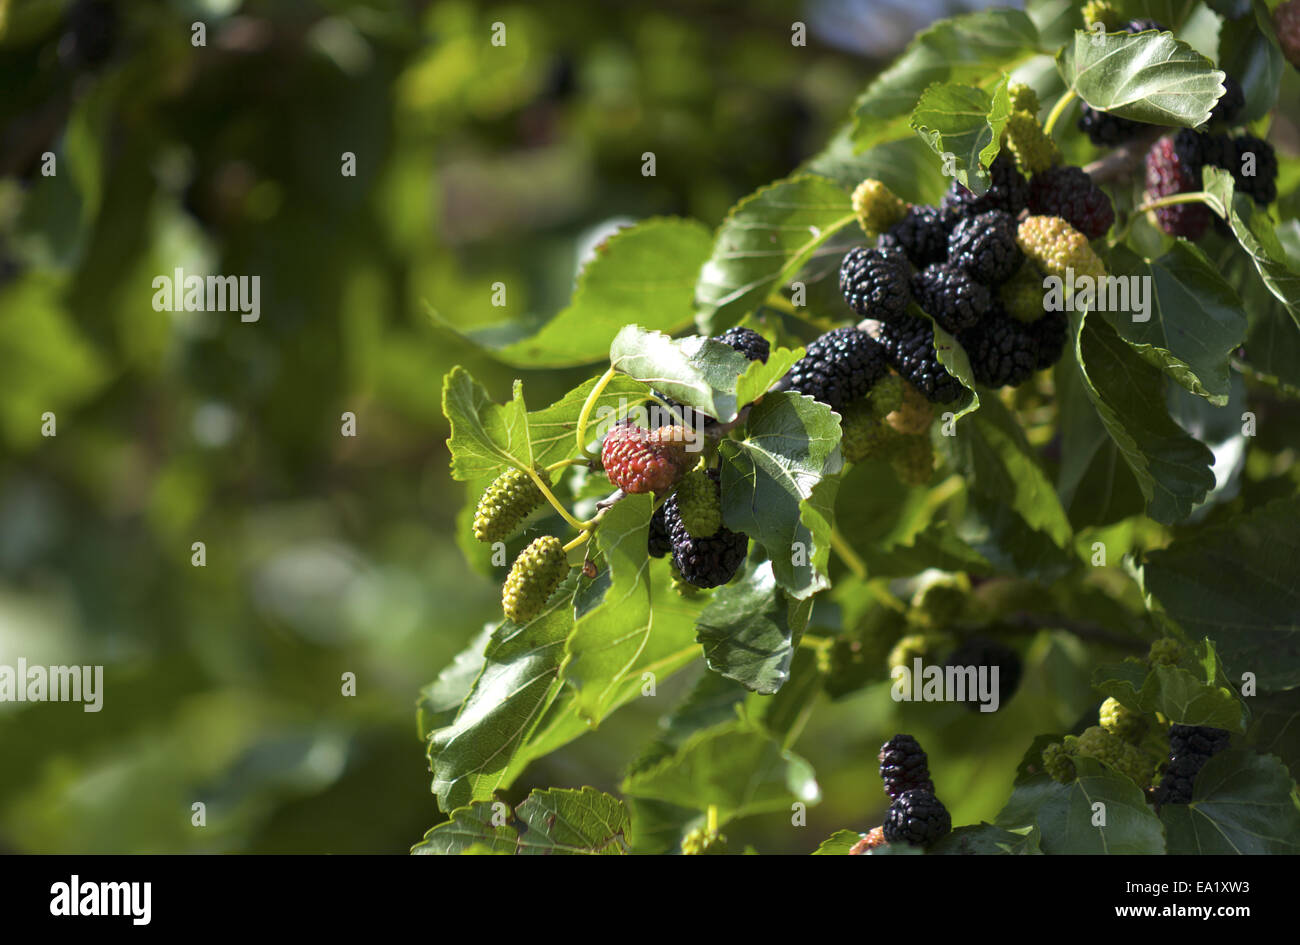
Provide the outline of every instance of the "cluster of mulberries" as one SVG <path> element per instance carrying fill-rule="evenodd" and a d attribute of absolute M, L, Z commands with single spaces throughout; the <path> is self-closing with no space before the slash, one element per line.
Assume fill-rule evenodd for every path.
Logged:
<path fill-rule="evenodd" d="M 716 470 L 691 473 L 651 516 L 647 549 L 652 557 L 671 555 L 673 566 L 687 584 L 697 588 L 711 588 L 727 584 L 740 568 L 748 552 L 748 536 L 728 529 L 722 524 L 720 476 Z"/>
<path fill-rule="evenodd" d="M 885 817 L 881 837 L 888 844 L 908 844 L 921 847 L 929 846 L 952 831 L 951 815 L 935 794 L 928 767 L 928 758 L 914 737 L 899 733 L 883 745 L 879 754 L 880 771 L 885 790 L 892 800 Z"/>
<path fill-rule="evenodd" d="M 1043 278 L 1054 274 L 1069 282 L 1071 275 L 1105 276 L 1104 268 L 1087 243 L 1106 234 L 1115 220 L 1110 198 L 1079 168 L 1054 163 L 1060 157 L 1027 162 L 1037 169 L 1027 180 L 1016 163 L 1027 150 L 1022 139 L 1019 149 L 1001 151 L 989 168 L 990 188 L 979 196 L 955 182 L 939 207 L 913 207 L 881 233 L 874 248 L 855 248 L 845 256 L 839 281 L 846 301 L 856 314 L 879 323 L 870 329 L 891 368 L 932 403 L 949 403 L 960 397 L 963 387 L 941 362 L 935 344 L 935 324 L 957 339 L 968 357 L 975 382 L 988 387 L 1017 386 L 1057 361 L 1065 348 L 1067 319 L 1063 311 L 1046 311 Z M 1036 124 L 1037 99 L 1027 86 L 1012 86 L 1012 101 L 1021 116 Z M 882 201 L 879 182 L 871 182 L 877 203 Z M 907 309 L 912 303 L 930 317 L 924 318 Z M 872 228 L 884 227 L 885 216 L 873 221 Z"/>
<path fill-rule="evenodd" d="M 1261 207 L 1277 200 L 1278 163 L 1273 146 L 1252 134 L 1242 134 L 1236 137 L 1223 133 L 1204 133 L 1182 128 L 1176 135 L 1161 137 L 1146 154 L 1146 199 L 1153 200 L 1201 190 L 1204 167 L 1218 167 L 1232 174 L 1238 192 L 1247 194 Z M 1213 218 L 1209 208 L 1200 203 L 1183 203 L 1155 208 L 1156 221 L 1166 234 L 1195 240 L 1204 234 Z"/>

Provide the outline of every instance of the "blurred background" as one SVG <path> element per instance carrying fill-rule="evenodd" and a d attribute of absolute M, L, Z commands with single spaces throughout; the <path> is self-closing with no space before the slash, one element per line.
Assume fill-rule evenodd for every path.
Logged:
<path fill-rule="evenodd" d="M 566 304 L 583 250 L 617 222 L 674 213 L 717 224 L 735 199 L 785 174 L 824 145 L 870 78 L 925 23 L 961 7 L 899 0 L 502 4 L 397 2 L 0 0 L 0 663 L 105 665 L 104 710 L 85 714 L 79 704 L 0 704 L 0 850 L 48 852 L 403 852 L 439 821 L 414 715 L 418 690 L 499 611 L 498 583 L 469 566 L 453 535 L 464 488 L 448 476 L 441 376 L 462 362 L 501 400 L 518 372 L 486 360 L 452 330 L 496 342 L 528 334 Z M 869 826 L 858 786 L 872 771 L 887 699 L 877 689 L 834 706 L 797 745 L 821 772 L 826 801 L 812 812 L 808 832 L 774 831 L 766 849 L 808 850 L 839 826 Z M 528 772 L 510 796 L 516 801 L 533 785 L 615 787 L 666 706 L 634 706 Z M 259 274 L 261 320 L 244 324 L 235 313 L 155 312 L 151 279 L 179 267 L 191 274 Z M 955 817 L 993 816 L 1023 744 L 975 762 L 1006 773 Z M 531 406 L 548 403 L 587 373 L 523 374 Z M 794 19 L 808 23 L 807 47 L 790 44 Z M 507 23 L 507 46 L 490 45 L 492 22 Z M 657 176 L 641 176 L 641 153 L 656 152 Z M 357 437 L 341 436 L 342 412 L 355 413 Z M 509 286 L 505 308 L 491 305 L 494 282 Z M 193 803 L 206 804 L 207 827 L 191 826 Z M 206 543 L 206 567 L 191 566 L 194 541 Z M 57 436 L 41 436 L 43 413 L 56 414 Z M 341 695 L 343 673 L 356 674 L 356 696 Z M 192 46 L 194 22 L 204 23 L 206 46 Z M 341 174 L 345 151 L 355 155 L 355 177 Z M 45 153 L 55 154 L 57 174 L 41 175 Z"/>

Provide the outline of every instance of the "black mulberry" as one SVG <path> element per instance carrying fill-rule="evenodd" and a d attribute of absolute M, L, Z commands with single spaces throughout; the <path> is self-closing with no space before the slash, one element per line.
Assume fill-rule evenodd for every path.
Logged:
<path fill-rule="evenodd" d="M 989 166 L 990 188 L 982 195 L 977 195 L 955 180 L 941 202 L 941 208 L 959 219 L 973 216 L 992 210 L 1000 210 L 1014 217 L 1027 207 L 1029 184 L 1017 167 L 1014 157 L 1008 151 L 1001 151 Z"/>
<path fill-rule="evenodd" d="M 867 249 L 859 247 L 851 250 L 845 255 L 840 270 L 840 288 L 849 307 L 860 316 L 886 321 L 902 316 L 910 299 L 909 286 L 910 267 L 905 253 L 900 249 Z"/>
<path fill-rule="evenodd" d="M 946 260 L 948 235 L 956 219 L 937 208 L 930 206 L 913 206 L 903 218 L 878 240 L 878 248 L 885 250 L 900 248 L 915 267 L 922 268 L 931 263 Z"/>
<path fill-rule="evenodd" d="M 949 240 L 949 261 L 969 273 L 973 278 L 986 285 L 996 286 L 1010 278 L 1020 266 L 1023 256 L 1016 243 L 1017 225 L 1014 219 L 1006 212 L 993 210 L 965 219 L 954 228 Z"/>
<path fill-rule="evenodd" d="M 1249 194 L 1257 204 L 1264 206 L 1275 201 L 1277 197 L 1276 179 L 1278 172 L 1278 163 L 1274 149 L 1268 142 L 1252 135 L 1247 134 L 1235 139 L 1235 158 L 1230 169 L 1238 192 Z M 1248 165 L 1252 173 L 1244 173 Z"/>
<path fill-rule="evenodd" d="M 910 790 L 900 795 L 889 807 L 883 826 L 884 839 L 890 844 L 906 843 L 918 846 L 926 846 L 940 839 L 951 831 L 951 815 L 934 794 L 923 790 Z"/>
<path fill-rule="evenodd" d="M 912 317 L 881 326 L 879 338 L 890 365 L 907 381 L 933 403 L 946 403 L 956 400 L 964 389 L 959 381 L 946 371 L 935 352 L 933 325 L 926 319 Z"/>
<path fill-rule="evenodd" d="M 917 273 L 912 280 L 912 289 L 919 305 L 946 331 L 954 333 L 973 327 L 989 309 L 993 300 L 988 289 L 965 270 L 950 263 L 934 263 Z M 1019 255 L 1013 236 L 1011 248 Z"/>
<path fill-rule="evenodd" d="M 1090 239 L 1095 239 L 1105 234 L 1114 222 L 1115 217 L 1111 199 L 1080 167 L 1060 165 L 1034 175 L 1030 183 L 1029 207 L 1032 214 L 1061 217 Z"/>
<path fill-rule="evenodd" d="M 682 519 L 675 493 L 663 506 L 672 552 L 672 561 L 684 580 L 695 587 L 710 588 L 724 585 L 730 581 L 746 558 L 749 537 L 742 533 L 734 532 L 722 526 L 713 535 L 703 538 L 692 538 Z M 710 470 L 709 474 L 720 494 L 719 476 L 716 470 Z"/>
<path fill-rule="evenodd" d="M 1230 733 L 1224 730 L 1203 726 L 1191 726 L 1176 724 L 1171 727 L 1169 735 L 1169 761 L 1153 799 L 1157 807 L 1167 804 L 1186 804 L 1191 802 L 1195 778 L 1211 757 L 1229 747 Z"/>
<path fill-rule="evenodd" d="M 879 753 L 880 773 L 886 794 L 893 800 L 907 791 L 917 789 L 933 793 L 934 788 L 928 767 L 928 757 L 915 738 L 907 734 L 897 734 L 883 745 Z"/>
<path fill-rule="evenodd" d="M 810 396 L 838 410 L 868 393 L 872 386 L 888 371 L 883 347 L 865 332 L 853 327 L 843 327 L 828 332 L 808 345 L 805 356 L 795 363 L 790 373 L 789 390 Z"/>
<path fill-rule="evenodd" d="M 1027 380 L 1037 369 L 1037 344 L 1030 325 L 1015 318 L 999 303 L 977 327 L 961 334 L 958 339 L 967 353 L 975 381 L 988 387 L 1017 386 Z"/>

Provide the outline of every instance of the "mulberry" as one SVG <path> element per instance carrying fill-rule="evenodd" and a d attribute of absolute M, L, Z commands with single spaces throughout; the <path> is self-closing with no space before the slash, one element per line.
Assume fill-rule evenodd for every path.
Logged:
<path fill-rule="evenodd" d="M 987 387 L 1017 386 L 1025 381 L 1037 370 L 1038 346 L 1031 326 L 1010 316 L 1000 305 L 978 327 L 957 336 L 967 354 L 975 381 Z"/>
<path fill-rule="evenodd" d="M 1114 735 L 1101 726 L 1092 726 L 1085 730 L 1073 743 L 1075 754 L 1097 760 L 1134 781 L 1138 786 L 1144 788 L 1150 785 L 1154 772 L 1149 760 L 1137 747 Z"/>
<path fill-rule="evenodd" d="M 935 412 L 933 404 L 918 390 L 910 384 L 901 382 L 901 395 L 896 407 L 885 416 L 885 422 L 896 432 L 906 435 L 918 435 L 928 430 L 933 420 Z"/>
<path fill-rule="evenodd" d="M 932 206 L 917 206 L 909 209 L 905 216 L 878 241 L 878 249 L 900 248 L 913 265 L 919 268 L 946 260 L 948 236 L 955 219 Z"/>
<path fill-rule="evenodd" d="M 880 774 L 886 794 L 892 799 L 896 799 L 905 792 L 912 790 L 921 790 L 933 794 L 934 788 L 928 767 L 928 757 L 915 738 L 908 734 L 897 734 L 881 746 L 878 757 Z"/>
<path fill-rule="evenodd" d="M 842 327 L 824 334 L 808 346 L 804 357 L 794 364 L 789 376 L 789 389 L 810 396 L 838 410 L 867 394 L 875 383 L 885 375 L 887 367 L 883 346 L 865 332 L 853 327 Z"/>
<path fill-rule="evenodd" d="M 941 202 L 941 208 L 961 219 L 992 210 L 1000 210 L 1014 217 L 1026 208 L 1028 199 L 1028 183 L 1017 167 L 1014 156 L 1002 150 L 989 166 L 990 186 L 984 195 L 977 195 L 955 180 Z"/>
<path fill-rule="evenodd" d="M 929 435 L 902 436 L 890 454 L 890 462 L 895 474 L 902 483 L 909 486 L 919 486 L 927 484 L 933 478 L 934 464 L 934 450 Z"/>
<path fill-rule="evenodd" d="M 1034 112 L 1016 109 L 1009 116 L 1005 130 L 1005 145 L 1014 156 L 1020 169 L 1026 174 L 1038 174 L 1061 161 L 1061 153 L 1052 138 L 1045 133 Z"/>
<path fill-rule="evenodd" d="M 1154 794 L 1153 799 L 1157 807 L 1167 804 L 1186 804 L 1192 801 L 1195 778 L 1208 760 L 1214 755 L 1228 748 L 1230 743 L 1230 732 L 1216 728 L 1175 724 L 1171 727 L 1169 735 L 1169 759 L 1160 783 Z"/>
<path fill-rule="evenodd" d="M 1104 279 L 1106 272 L 1103 262 L 1091 248 L 1086 237 L 1061 218 L 1034 214 L 1021 221 L 1018 229 L 1017 242 L 1025 256 L 1036 264 L 1041 271 L 1062 278 L 1068 286 L 1072 284 L 1072 278 L 1085 275 L 1097 280 Z"/>
<path fill-rule="evenodd" d="M 505 539 L 536 509 L 545 502 L 544 496 L 527 472 L 512 468 L 499 475 L 487 488 L 478 502 L 473 522 L 473 533 L 478 541 L 493 542 Z M 545 481 L 545 473 L 539 475 Z"/>
<path fill-rule="evenodd" d="M 701 538 L 693 537 L 684 525 L 678 499 L 675 493 L 665 504 L 665 518 L 672 550 L 672 562 L 686 582 L 698 588 L 712 588 L 728 583 L 744 561 L 748 550 L 748 538 L 745 534 L 732 531 L 721 525 L 712 536 Z M 713 480 L 715 490 L 720 496 L 720 487 L 717 470 L 710 470 L 707 475 Z"/>
<path fill-rule="evenodd" d="M 569 570 L 566 553 L 559 539 L 553 536 L 543 536 L 534 540 L 516 559 L 503 587 L 502 596 L 503 611 L 508 619 L 522 625 L 537 616 Z"/>
<path fill-rule="evenodd" d="M 693 454 L 688 453 L 688 447 L 695 439 L 695 433 L 682 426 L 665 426 L 649 432 L 626 420 L 616 423 L 604 439 L 601 457 L 603 468 L 611 482 L 626 493 L 633 494 L 664 491 L 673 486 L 693 463 Z"/>
<path fill-rule="evenodd" d="M 945 667 L 965 667 L 986 668 L 991 672 L 997 668 L 998 702 L 999 707 L 1005 705 L 1017 691 L 1023 672 L 1023 664 L 1017 651 L 995 640 L 977 636 L 962 643 L 945 660 Z M 968 709 L 979 710 L 978 693 L 967 693 L 968 697 L 965 703 Z"/>
<path fill-rule="evenodd" d="M 966 271 L 971 277 L 988 286 L 997 286 L 1009 279 L 1021 265 L 1024 257 L 1016 243 L 1017 225 L 1014 219 L 1004 212 L 995 210 L 964 219 L 954 229 L 949 240 L 949 258 L 951 263 Z"/>
<path fill-rule="evenodd" d="M 855 189 L 852 195 L 852 207 L 865 234 L 873 239 L 900 221 L 906 214 L 908 205 L 889 190 L 887 186 L 878 180 L 868 178 L 860 183 Z"/>
<path fill-rule="evenodd" d="M 844 257 L 840 270 L 840 289 L 851 309 L 860 316 L 886 321 L 895 319 L 903 315 L 910 300 L 909 283 L 910 269 L 907 257 L 901 249 L 866 249 L 859 247 L 851 250 Z"/>
<path fill-rule="evenodd" d="M 722 524 L 722 514 L 718 486 L 702 469 L 690 473 L 681 481 L 674 494 L 675 504 L 686 532 L 693 538 L 706 538 L 717 533 Z"/>
<path fill-rule="evenodd" d="M 1034 214 L 1059 217 L 1090 239 L 1096 239 L 1106 234 L 1115 220 L 1113 207 L 1110 199 L 1081 168 L 1063 165 L 1036 173 L 1030 183 L 1029 210 Z"/>
<path fill-rule="evenodd" d="M 933 263 L 916 274 L 912 281 L 912 289 L 919 305 L 946 331 L 954 333 L 974 326 L 990 307 L 991 297 L 988 288 L 977 281 L 965 271 L 949 263 Z"/>
<path fill-rule="evenodd" d="M 1246 134 L 1234 140 L 1235 158 L 1230 168 L 1238 192 L 1249 194 L 1261 207 L 1277 200 L 1276 180 L 1279 168 L 1274 148 L 1267 142 L 1252 135 Z"/>
<path fill-rule="evenodd" d="M 867 402 L 860 401 L 849 405 L 843 412 L 841 426 L 842 431 L 841 448 L 844 458 L 850 462 L 860 462 L 870 457 L 886 454 L 897 438 L 897 433 L 875 414 Z"/>
<path fill-rule="evenodd" d="M 883 835 L 888 844 L 906 843 L 918 846 L 926 846 L 940 839 L 951 831 L 951 816 L 944 806 L 932 793 L 922 790 L 909 790 L 898 796 L 890 806 L 883 825 Z"/>
<path fill-rule="evenodd" d="M 1184 162 L 1175 149 L 1174 139 L 1167 136 L 1158 140 L 1147 154 L 1145 179 L 1147 199 L 1154 199 L 1199 190 L 1201 185 L 1200 166 Z M 1208 207 L 1199 203 L 1185 203 L 1157 208 L 1154 212 L 1161 229 L 1168 234 L 1195 240 L 1201 237 L 1209 226 L 1211 213 Z"/>
<path fill-rule="evenodd" d="M 879 336 L 881 345 L 889 362 L 903 379 L 914 387 L 933 403 L 946 403 L 956 400 L 964 390 L 960 382 L 943 367 L 935 350 L 933 326 L 927 319 L 909 318 L 881 327 Z"/>

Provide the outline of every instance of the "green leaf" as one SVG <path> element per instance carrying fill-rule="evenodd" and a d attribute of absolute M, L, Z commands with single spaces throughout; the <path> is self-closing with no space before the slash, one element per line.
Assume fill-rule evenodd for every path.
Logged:
<path fill-rule="evenodd" d="M 812 855 L 848 855 L 853 847 L 862 839 L 864 835 L 847 829 L 843 829 L 836 832 L 829 838 L 821 843 Z"/>
<path fill-rule="evenodd" d="M 829 548 L 835 495 L 842 461 L 838 448 L 840 435 L 839 418 L 829 407 L 806 396 L 785 392 L 767 395 L 749 414 L 744 440 L 722 440 L 720 447 L 724 523 L 728 528 L 744 533 L 767 549 L 777 583 L 797 599 L 803 599 L 828 586 Z"/>
<path fill-rule="evenodd" d="M 432 731 L 452 723 L 486 661 L 485 650 L 491 638 L 493 627 L 489 623 L 472 640 L 433 681 L 421 689 L 417 715 L 419 735 L 422 740 L 427 740 Z"/>
<path fill-rule="evenodd" d="M 786 375 L 795 362 L 804 356 L 805 349 L 801 347 L 792 349 L 781 347 L 774 347 L 770 352 L 767 362 L 752 361 L 738 380 L 736 386 L 736 399 L 739 406 L 747 405 L 766 393 L 771 386 Z"/>
<path fill-rule="evenodd" d="M 700 329 L 714 335 L 736 324 L 776 288 L 789 282 L 834 233 L 855 221 L 848 191 L 829 179 L 802 174 L 764 187 L 739 202 L 719 227 L 712 255 L 700 270 L 695 294 Z"/>
<path fill-rule="evenodd" d="M 1235 195 L 1233 178 L 1229 172 L 1213 167 L 1203 169 L 1203 189 L 1210 197 L 1210 205 L 1220 216 L 1227 220 L 1243 249 L 1249 254 L 1266 286 L 1282 302 L 1296 323 L 1300 328 L 1300 268 L 1289 259 L 1275 231 L 1267 212 L 1246 195 Z"/>
<path fill-rule="evenodd" d="M 956 83 L 935 84 L 925 90 L 912 113 L 911 126 L 941 159 L 950 152 L 954 157 L 955 178 L 974 192 L 983 193 L 989 184 L 987 169 L 998 153 L 1000 138 L 1011 111 L 1005 74 L 991 93 L 980 88 Z"/>
<path fill-rule="evenodd" d="M 700 617 L 697 630 L 710 669 L 759 693 L 769 695 L 776 693 L 787 682 L 796 644 L 811 611 L 811 600 L 791 602 L 777 584 L 769 560 L 757 565 L 749 564 L 740 580 L 718 590 Z"/>
<path fill-rule="evenodd" d="M 1220 406 L 1227 404 L 1229 389 L 1229 356 L 1244 340 L 1247 317 L 1235 292 L 1200 250 L 1185 240 L 1177 240 L 1167 254 L 1149 262 L 1121 245 L 1107 255 L 1106 266 L 1109 275 L 1140 280 L 1137 284 L 1151 286 L 1147 321 L 1136 321 L 1128 307 L 1105 313 L 1110 324 L 1141 356 L 1186 389 Z"/>
<path fill-rule="evenodd" d="M 1255 378 L 1294 396 L 1300 395 L 1300 332 L 1287 309 L 1262 280 L 1256 278 L 1253 261 L 1245 252 L 1239 252 L 1222 267 L 1226 278 L 1239 289 L 1250 326 L 1242 355 L 1243 368 Z M 1292 220 L 1287 225 L 1293 232 L 1300 233 L 1300 221 Z M 1278 234 L 1286 233 L 1285 226 Z"/>
<path fill-rule="evenodd" d="M 1164 832 L 1160 821 L 1147 804 L 1142 791 L 1129 779 L 1112 771 L 1093 759 L 1079 756 L 1074 759 L 1078 776 L 1076 780 L 1048 798 L 1037 811 L 1035 821 L 1041 832 L 1041 849 L 1046 854 L 1160 854 L 1165 852 Z M 1094 826 L 1094 819 L 1103 815 L 1105 823 Z M 1105 806 L 1095 812 L 1093 805 L 1099 803 Z"/>
<path fill-rule="evenodd" d="M 1300 688 L 1279 692 L 1258 694 L 1251 699 L 1253 720 L 1248 736 L 1249 743 L 1260 753 L 1275 755 L 1281 759 L 1294 777 L 1300 776 Z"/>
<path fill-rule="evenodd" d="M 1148 515 L 1160 522 L 1171 523 L 1185 518 L 1216 484 L 1212 469 L 1213 452 L 1183 431 L 1169 416 L 1164 395 L 1164 376 L 1133 351 L 1104 319 L 1078 313 L 1072 319 L 1076 353 L 1085 390 L 1107 430 L 1133 474 L 1146 501 Z"/>
<path fill-rule="evenodd" d="M 736 390 L 739 377 L 747 370 L 749 363 L 745 356 L 726 345 L 701 336 L 673 339 L 659 332 L 648 331 L 636 325 L 628 325 L 619 332 L 611 345 L 609 356 L 613 367 L 689 407 L 693 407 L 724 423 L 733 420 L 737 414 Z"/>
<path fill-rule="evenodd" d="M 1054 487 L 1013 415 L 995 398 L 990 398 L 984 408 L 955 430 L 955 436 L 942 438 L 954 465 L 965 477 L 968 488 L 1017 513 L 1030 528 L 1041 531 L 1060 548 L 1068 548 L 1072 539 L 1072 529 Z"/>
<path fill-rule="evenodd" d="M 485 652 L 484 666 L 452 723 L 429 736 L 428 754 L 433 776 L 433 790 L 445 812 L 475 800 L 487 799 L 523 767 L 514 757 L 530 737 L 560 690 L 559 671 L 565 643 L 573 624 L 572 599 L 579 571 L 569 575 L 541 614 L 523 626 L 505 620 L 494 632 Z"/>
<path fill-rule="evenodd" d="M 412 848 L 412 854 L 454 855 L 475 852 L 523 855 L 624 854 L 628 852 L 626 837 L 630 824 L 626 809 L 619 799 L 589 787 L 578 790 L 551 789 L 534 791 L 499 825 L 492 824 L 500 802 L 479 802 L 454 810 L 449 821 L 431 828 L 421 842 Z"/>
<path fill-rule="evenodd" d="M 576 687 L 578 714 L 595 723 L 611 709 L 617 687 L 642 654 L 653 627 L 647 537 L 653 502 L 652 495 L 627 495 L 606 512 L 594 537 L 604 561 L 596 579 L 578 597 L 578 617 L 566 645 L 566 657 L 561 669 L 561 678 Z"/>
<path fill-rule="evenodd" d="M 1127 119 L 1158 125 L 1194 127 L 1204 124 L 1218 98 L 1222 96 L 1224 75 L 1210 60 L 1168 32 L 1116 33 L 1094 33 L 1080 29 L 1057 56 L 1058 69 L 1064 81 L 1089 105 Z"/>
<path fill-rule="evenodd" d="M 1275 104 L 1286 63 L 1276 40 L 1271 16 L 1267 6 L 1260 0 L 1243 0 L 1242 5 L 1252 13 L 1224 22 L 1219 38 L 1220 67 L 1238 80 L 1243 90 L 1245 105 L 1239 120 L 1243 123 L 1251 123 L 1266 115 Z"/>
<path fill-rule="evenodd" d="M 927 848 L 926 855 L 1006 855 L 1016 853 L 1042 852 L 1025 836 L 988 823 L 981 824 L 958 827 L 940 841 Z"/>
<path fill-rule="evenodd" d="M 956 377 L 966 389 L 968 393 L 954 411 L 954 420 L 959 419 L 979 409 L 981 402 L 975 383 L 968 356 L 964 349 L 954 337 L 938 325 L 933 324 L 933 342 L 937 358 L 951 376 Z"/>
<path fill-rule="evenodd" d="M 1208 726 L 1235 732 L 1245 732 L 1249 713 L 1245 705 L 1230 684 L 1211 641 L 1207 639 L 1193 647 L 1178 666 L 1157 665 L 1149 669 L 1133 660 L 1100 666 L 1094 673 L 1094 686 L 1103 695 L 1113 697 L 1131 709 L 1148 714 L 1161 713 L 1173 724 Z"/>
<path fill-rule="evenodd" d="M 654 766 L 629 775 L 623 782 L 622 793 L 633 797 L 664 801 L 700 811 L 716 804 L 720 823 L 761 813 L 788 812 L 795 800 L 811 805 L 820 801 L 820 792 L 812 768 L 804 759 L 789 751 L 753 723 L 734 721 L 699 733 L 687 741 L 677 753 Z"/>
<path fill-rule="evenodd" d="M 1277 759 L 1241 750 L 1230 750 L 1212 756 L 1197 776 L 1190 805 L 1165 805 L 1159 812 L 1168 836 L 1168 853 L 1173 854 L 1300 854 L 1300 803 L 1295 794 L 1295 784 L 1287 770 Z"/>
<path fill-rule="evenodd" d="M 800 167 L 800 171 L 830 178 L 851 191 L 865 178 L 873 178 L 881 181 L 901 199 L 915 204 L 937 203 L 949 186 L 949 180 L 942 172 L 941 164 L 932 160 L 930 148 L 915 135 L 879 144 L 862 153 L 856 153 L 852 139 L 852 122 L 838 130 L 824 149 Z"/>
<path fill-rule="evenodd" d="M 624 325 L 635 323 L 672 334 L 692 324 L 694 288 L 698 272 L 712 250 L 712 234 L 706 225 L 694 220 L 655 217 L 614 233 L 597 250 L 596 256 L 582 269 L 571 303 L 533 335 L 494 353 L 501 361 L 521 367 L 540 368 L 585 364 L 603 360 L 611 340 Z"/>
<path fill-rule="evenodd" d="M 577 456 L 578 450 L 575 436 L 580 413 L 590 393 L 600 378 L 591 378 L 548 407 L 528 412 L 527 419 L 535 466 L 543 467 L 564 458 Z M 608 416 L 621 416 L 629 410 L 650 400 L 650 387 L 625 375 L 618 374 L 609 381 L 594 401 L 588 428 L 588 441 L 596 439 L 599 423 Z"/>
<path fill-rule="evenodd" d="M 450 422 L 451 436 L 447 442 L 452 457 L 451 468 L 453 479 L 472 480 L 494 475 L 507 465 L 525 469 L 533 465 L 527 412 L 522 393 L 522 381 L 515 381 L 512 401 L 502 405 L 492 403 L 485 389 L 459 364 L 445 376 L 443 388 L 443 412 Z"/>
<path fill-rule="evenodd" d="M 1190 635 L 1213 638 L 1232 679 L 1239 679 L 1242 672 L 1254 673 L 1262 689 L 1284 689 L 1300 685 L 1300 583 L 1295 580 L 1295 562 L 1300 559 L 1300 497 L 1272 502 L 1219 526 L 1205 529 L 1167 548 L 1147 554 L 1142 571 L 1144 588 Z"/>
<path fill-rule="evenodd" d="M 918 34 L 895 63 L 876 77 L 858 100 L 854 109 L 854 142 L 860 150 L 905 134 L 906 120 L 924 91 L 933 84 L 947 82 L 968 84 L 988 81 L 991 74 L 1010 71 L 1041 53 L 1038 33 L 1032 21 L 1021 10 L 993 9 L 963 15 L 940 21 Z"/>
<path fill-rule="evenodd" d="M 1073 357 L 1059 363 L 1054 373 L 1061 442 L 1061 456 L 1057 484 L 1058 495 L 1075 529 L 1112 523 L 1144 511 L 1145 500 L 1115 441 L 1111 438 L 1086 390 L 1086 382 Z"/>

